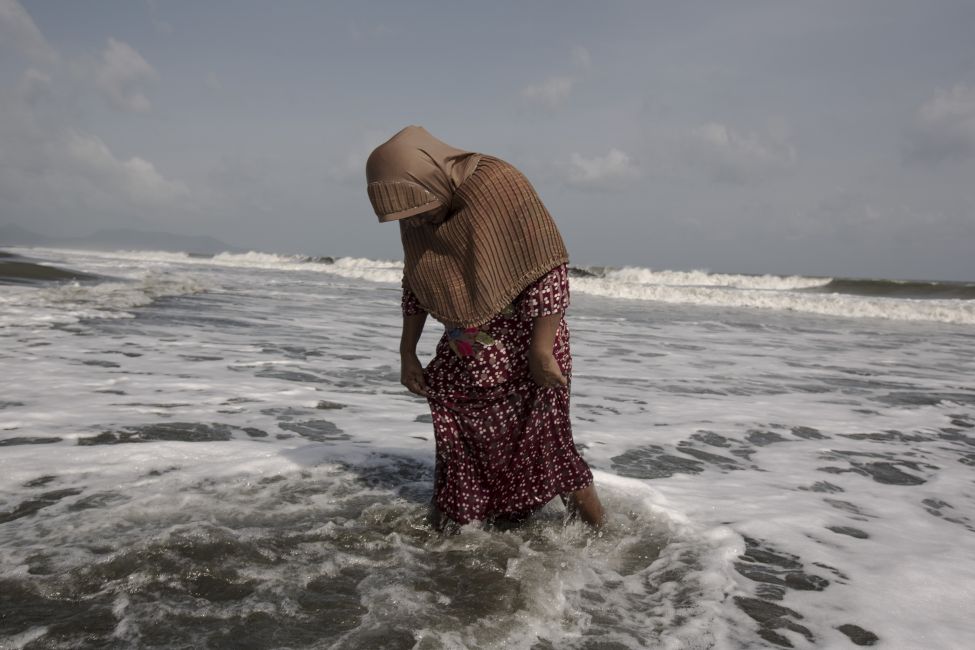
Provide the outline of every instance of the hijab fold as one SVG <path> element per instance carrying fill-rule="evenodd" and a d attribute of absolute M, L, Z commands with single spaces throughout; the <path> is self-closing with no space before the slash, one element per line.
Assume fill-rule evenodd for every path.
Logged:
<path fill-rule="evenodd" d="M 529 285 L 555 267 L 568 261 L 568 255 L 555 223 L 526 177 L 511 164 L 494 157 L 456 149 L 434 138 L 421 127 L 409 126 L 372 152 L 367 163 L 367 194 L 380 221 L 400 220 L 447 207 L 445 219 L 425 219 L 417 226 L 401 223 L 401 236 L 404 249 L 404 286 L 413 292 L 424 309 L 449 326 L 477 327 L 496 315 Z"/>

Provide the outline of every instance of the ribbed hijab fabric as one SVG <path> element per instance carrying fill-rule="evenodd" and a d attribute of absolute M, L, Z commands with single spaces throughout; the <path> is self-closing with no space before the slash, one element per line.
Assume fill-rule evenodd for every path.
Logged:
<path fill-rule="evenodd" d="M 450 206 L 456 188 L 468 178 L 476 166 L 478 154 L 454 148 L 436 138 L 420 126 L 407 126 L 371 153 L 366 163 L 367 191 L 375 211 L 381 222 L 401 219 L 444 206 Z"/>
<path fill-rule="evenodd" d="M 450 207 L 444 220 L 426 219 L 419 225 L 401 223 L 401 236 L 404 249 L 404 286 L 415 294 L 420 304 L 434 317 L 450 326 L 475 327 L 495 316 L 525 288 L 556 266 L 568 261 L 568 255 L 556 225 L 527 178 L 511 164 L 492 156 L 462 152 L 438 159 L 431 155 L 432 149 L 427 145 L 422 151 L 414 145 L 427 137 L 446 147 L 438 152 L 460 152 L 430 136 L 418 127 L 408 127 L 372 153 L 367 164 L 368 193 L 380 220 L 401 219 L 446 206 Z"/>

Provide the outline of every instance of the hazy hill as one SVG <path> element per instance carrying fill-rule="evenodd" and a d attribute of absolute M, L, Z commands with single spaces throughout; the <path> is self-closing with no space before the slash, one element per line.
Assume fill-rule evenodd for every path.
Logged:
<path fill-rule="evenodd" d="M 36 233 L 15 224 L 0 225 L 0 246 L 8 245 L 60 247 L 105 250 L 115 250 L 119 249 L 177 251 L 192 253 L 242 252 L 245 250 L 231 245 L 209 236 L 194 236 L 126 229 L 104 229 L 83 237 L 57 237 Z"/>

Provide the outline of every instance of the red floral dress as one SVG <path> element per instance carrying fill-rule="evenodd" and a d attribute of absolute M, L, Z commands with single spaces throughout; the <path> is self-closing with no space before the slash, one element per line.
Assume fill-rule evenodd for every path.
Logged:
<path fill-rule="evenodd" d="M 570 300 L 566 265 L 560 265 L 525 289 L 509 307 L 480 327 L 446 332 L 438 344 L 435 356 L 424 371 L 436 442 L 435 506 L 449 518 L 461 524 L 501 516 L 521 517 L 545 505 L 555 496 L 581 489 L 592 483 L 592 473 L 575 448 L 571 431 L 568 387 L 544 388 L 535 384 L 528 369 L 528 353 L 534 318 L 566 311 Z M 557 332 L 553 352 L 564 375 L 571 379 L 569 332 L 563 317 Z M 404 316 L 425 312 L 411 291 L 404 289 L 402 305 Z"/>

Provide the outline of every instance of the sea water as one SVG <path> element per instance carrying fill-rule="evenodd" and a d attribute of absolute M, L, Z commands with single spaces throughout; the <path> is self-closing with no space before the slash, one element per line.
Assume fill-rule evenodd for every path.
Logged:
<path fill-rule="evenodd" d="M 556 502 L 519 528 L 464 527 L 454 536 L 436 533 L 425 519 L 432 488 L 434 442 L 427 405 L 398 384 L 400 262 L 248 253 L 206 256 L 166 253 L 7 249 L 34 264 L 72 269 L 94 280 L 0 284 L 0 647 L 361 648 L 967 648 L 975 644 L 975 358 L 975 298 L 972 285 L 747 276 L 626 269 L 574 269 L 569 317 L 573 348 L 572 415 L 576 443 L 593 470 L 610 519 L 598 535 L 571 521 Z M 431 321 L 420 344 L 421 359 L 428 359 L 440 333 Z"/>

